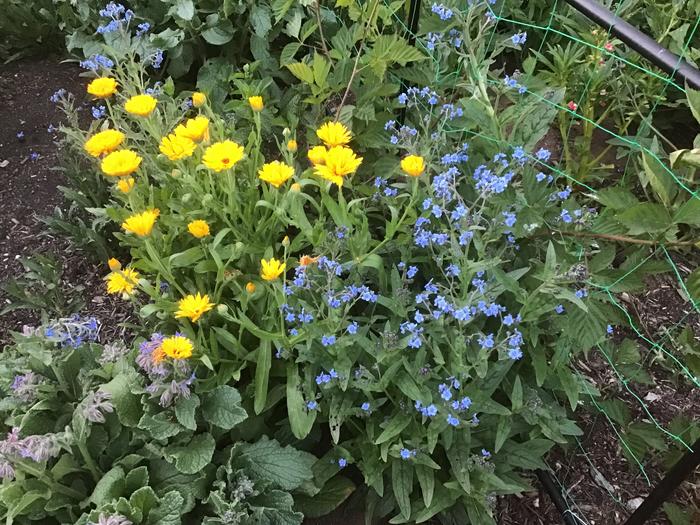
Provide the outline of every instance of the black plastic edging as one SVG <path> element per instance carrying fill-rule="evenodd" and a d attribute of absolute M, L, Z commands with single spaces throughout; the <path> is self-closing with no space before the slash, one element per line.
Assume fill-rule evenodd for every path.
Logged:
<path fill-rule="evenodd" d="M 540 482 L 559 512 L 562 516 L 563 523 L 566 525 L 579 525 L 571 515 L 569 507 L 564 500 L 560 491 L 557 487 L 550 473 L 543 470 L 537 470 L 536 474 Z"/>
<path fill-rule="evenodd" d="M 624 525 L 643 525 L 669 497 L 674 490 L 684 481 L 688 478 L 693 471 L 700 465 L 700 437 L 692 446 L 693 451 L 688 451 L 669 471 L 665 477 L 658 483 L 644 501 L 627 520 Z"/>
<path fill-rule="evenodd" d="M 673 77 L 683 79 L 691 88 L 700 89 L 700 71 L 683 59 L 662 46 L 653 39 L 607 9 L 594 0 L 566 0 L 570 5 L 583 14 L 621 40 L 631 48 Z"/>

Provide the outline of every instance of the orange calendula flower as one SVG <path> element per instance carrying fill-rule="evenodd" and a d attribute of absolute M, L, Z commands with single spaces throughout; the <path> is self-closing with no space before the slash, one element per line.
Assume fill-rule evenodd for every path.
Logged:
<path fill-rule="evenodd" d="M 205 104 L 207 99 L 205 94 L 201 92 L 194 92 L 192 95 L 192 103 L 194 107 L 198 108 L 204 105 Z"/>
<path fill-rule="evenodd" d="M 123 270 L 118 270 L 111 273 L 106 277 L 107 287 L 107 292 L 110 294 L 119 294 L 132 295 L 139 280 L 139 275 L 134 269 L 126 268 Z"/>
<path fill-rule="evenodd" d="M 318 261 L 319 257 L 314 257 L 307 255 L 303 255 L 299 260 L 300 267 L 301 266 L 308 266 L 308 265 L 316 263 Z"/>
<path fill-rule="evenodd" d="M 203 140 L 207 140 L 209 137 L 208 129 L 209 125 L 209 118 L 202 116 L 197 116 L 197 117 L 189 119 L 183 124 L 178 125 L 175 129 L 174 132 L 176 136 L 185 138 L 195 142 L 199 142 Z"/>
<path fill-rule="evenodd" d="M 251 108 L 254 112 L 261 112 L 264 108 L 264 104 L 263 97 L 261 96 L 252 96 L 247 99 Z"/>
<path fill-rule="evenodd" d="M 205 166 L 216 172 L 220 172 L 232 167 L 244 157 L 244 148 L 235 142 L 226 139 L 225 141 L 214 143 L 206 149 L 202 161 Z"/>
<path fill-rule="evenodd" d="M 192 221 L 188 225 L 188 230 L 190 234 L 197 238 L 202 238 L 210 235 L 210 228 L 207 222 L 203 220 L 200 219 Z"/>
<path fill-rule="evenodd" d="M 117 182 L 117 187 L 121 192 L 126 194 L 130 192 L 134 188 L 135 184 L 135 179 L 132 177 L 126 177 L 120 178 Z"/>
<path fill-rule="evenodd" d="M 315 134 L 323 141 L 327 148 L 331 148 L 348 144 L 352 137 L 351 133 L 345 125 L 339 122 L 327 122 L 319 127 Z"/>
<path fill-rule="evenodd" d="M 185 359 L 191 357 L 193 352 L 194 346 L 191 340 L 181 335 L 177 335 L 165 338 L 161 343 L 160 349 L 165 355 L 174 359 Z"/>
<path fill-rule="evenodd" d="M 252 294 L 256 291 L 256 287 L 255 283 L 251 282 L 248 282 L 245 287 L 246 291 L 250 294 Z"/>
<path fill-rule="evenodd" d="M 425 170 L 425 163 L 423 157 L 415 155 L 409 155 L 401 160 L 400 164 L 403 171 L 408 175 L 413 177 L 417 177 L 421 175 Z"/>
<path fill-rule="evenodd" d="M 151 233 L 156 220 L 160 213 L 158 209 L 151 209 L 138 214 L 133 215 L 125 220 L 122 224 L 122 228 L 127 232 L 132 233 L 138 236 L 143 237 L 147 236 Z"/>
<path fill-rule="evenodd" d="M 171 134 L 162 138 L 159 147 L 159 149 L 169 160 L 174 161 L 180 160 L 192 156 L 196 148 L 196 143 L 190 139 L 185 137 L 179 136 L 175 134 Z"/>
<path fill-rule="evenodd" d="M 108 77 L 100 77 L 90 82 L 87 86 L 87 92 L 97 98 L 103 99 L 104 98 L 108 98 L 116 92 L 117 88 L 117 83 L 115 79 Z"/>
<path fill-rule="evenodd" d="M 122 267 L 120 261 L 115 258 L 110 258 L 107 263 L 110 270 L 114 272 L 120 270 Z"/>
<path fill-rule="evenodd" d="M 117 150 L 105 156 L 101 162 L 101 168 L 104 174 L 110 176 L 126 176 L 130 175 L 137 170 L 143 160 L 136 152 L 127 149 L 125 150 Z"/>
<path fill-rule="evenodd" d="M 209 301 L 209 295 L 201 295 L 199 292 L 195 295 L 187 295 L 178 302 L 178 309 L 175 314 L 175 318 L 188 318 L 193 322 L 197 322 L 203 314 L 211 310 L 215 305 Z"/>
<path fill-rule="evenodd" d="M 332 148 L 328 151 L 324 165 L 316 165 L 314 168 L 316 174 L 325 179 L 341 187 L 345 177 L 354 173 L 362 162 L 363 158 L 356 156 L 352 149 L 342 146 L 338 146 Z"/>
<path fill-rule="evenodd" d="M 115 150 L 121 145 L 125 138 L 125 135 L 120 131 L 112 129 L 108 129 L 95 134 L 84 143 L 84 150 L 94 157 L 98 157 L 110 153 Z"/>
<path fill-rule="evenodd" d="M 313 165 L 321 165 L 325 164 L 326 154 L 327 156 L 328 151 L 325 146 L 320 145 L 312 148 L 308 151 L 307 156 L 310 161 Z"/>
<path fill-rule="evenodd" d="M 258 172 L 258 175 L 260 179 L 270 184 L 276 188 L 278 188 L 294 175 L 294 169 L 293 167 L 279 161 L 275 161 L 264 164 Z"/>
<path fill-rule="evenodd" d="M 274 258 L 268 260 L 262 259 L 261 262 L 261 276 L 264 280 L 269 281 L 275 280 L 284 272 L 286 268 L 286 264 Z"/>
<path fill-rule="evenodd" d="M 149 116 L 155 108 L 157 103 L 156 99 L 150 95 L 144 94 L 140 94 L 132 97 L 126 101 L 124 107 L 127 112 L 131 114 L 143 117 Z"/>

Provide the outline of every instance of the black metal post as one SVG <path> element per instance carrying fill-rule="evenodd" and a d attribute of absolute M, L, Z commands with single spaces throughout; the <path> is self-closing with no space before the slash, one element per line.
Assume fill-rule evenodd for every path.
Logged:
<path fill-rule="evenodd" d="M 671 469 L 667 474 L 654 488 L 644 501 L 627 520 L 624 525 L 641 525 L 646 522 L 663 503 L 668 499 L 671 494 L 700 464 L 700 438 L 692 446 L 693 451 L 687 452 Z"/>
<path fill-rule="evenodd" d="M 607 29 L 614 35 L 651 62 L 669 74 L 673 78 L 681 79 L 694 89 L 700 89 L 700 71 L 627 22 L 617 16 L 594 0 L 566 0 L 570 5 L 599 25 Z"/>
<path fill-rule="evenodd" d="M 564 500 L 551 475 L 549 472 L 542 470 L 537 470 L 536 474 L 543 487 L 548 494 L 557 509 L 562 516 L 562 519 L 565 525 L 578 525 L 570 513 L 570 509 Z"/>

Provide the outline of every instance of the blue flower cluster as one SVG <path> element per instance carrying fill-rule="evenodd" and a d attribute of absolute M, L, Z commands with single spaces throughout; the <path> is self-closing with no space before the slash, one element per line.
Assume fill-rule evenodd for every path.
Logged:
<path fill-rule="evenodd" d="M 454 47 L 455 49 L 459 49 L 463 42 L 461 34 L 458 30 L 453 28 L 449 30 L 446 38 L 444 33 L 432 32 L 427 33 L 426 48 L 430 51 L 434 51 L 440 44 L 444 44 L 446 48 L 450 46 Z"/>
<path fill-rule="evenodd" d="M 433 3 L 431 7 L 431 11 L 439 16 L 441 20 L 446 21 L 453 17 L 453 11 L 442 4 Z"/>
<path fill-rule="evenodd" d="M 107 110 L 105 106 L 104 105 L 100 105 L 98 106 L 94 106 L 91 108 L 91 112 L 93 119 L 97 120 L 98 119 L 104 118 L 107 114 Z"/>
<path fill-rule="evenodd" d="M 89 58 L 85 60 L 80 62 L 80 67 L 93 71 L 97 71 L 100 67 L 105 69 L 109 69 L 114 66 L 114 62 L 109 58 L 103 55 L 98 54 L 94 54 Z"/>
<path fill-rule="evenodd" d="M 323 372 L 318 375 L 315 379 L 316 385 L 321 385 L 330 383 L 332 379 L 336 379 L 340 377 L 337 372 L 332 368 L 331 368 L 328 373 Z"/>
<path fill-rule="evenodd" d="M 382 177 L 378 176 L 379 177 L 375 177 L 374 183 L 374 187 L 377 188 L 375 192 L 372 197 L 374 201 L 380 199 L 383 197 L 394 197 L 398 195 L 398 189 L 392 187 L 388 185 L 388 181 Z"/>
<path fill-rule="evenodd" d="M 104 18 L 108 18 L 111 20 L 107 23 L 99 26 L 96 31 L 99 34 L 105 34 L 118 31 L 120 29 L 123 22 L 127 24 L 133 19 L 134 13 L 131 9 L 127 9 L 122 4 L 118 4 L 114 2 L 110 2 L 105 7 L 105 8 L 99 11 L 99 15 Z"/>
<path fill-rule="evenodd" d="M 525 44 L 527 39 L 527 33 L 525 32 L 520 32 L 513 35 L 512 34 L 511 40 L 512 44 L 518 46 Z"/>
<path fill-rule="evenodd" d="M 45 325 L 42 335 L 49 340 L 58 344 L 62 347 L 69 347 L 76 348 L 86 343 L 98 341 L 101 324 L 95 317 L 82 318 L 79 314 L 74 314 L 73 316 L 56 320 Z"/>
<path fill-rule="evenodd" d="M 528 89 L 526 87 L 520 84 L 516 78 L 506 75 L 504 78 L 504 84 L 509 88 L 513 89 L 517 89 L 518 93 L 521 94 L 525 93 Z"/>

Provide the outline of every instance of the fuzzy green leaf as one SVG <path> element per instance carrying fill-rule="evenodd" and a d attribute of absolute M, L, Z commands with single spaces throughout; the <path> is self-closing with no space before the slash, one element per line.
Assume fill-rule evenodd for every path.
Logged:
<path fill-rule="evenodd" d="M 247 418 L 247 413 L 241 406 L 241 397 L 238 391 L 233 387 L 226 385 L 222 385 L 217 387 L 203 396 L 202 409 L 202 417 L 211 424 L 224 429 L 228 431 Z"/>

